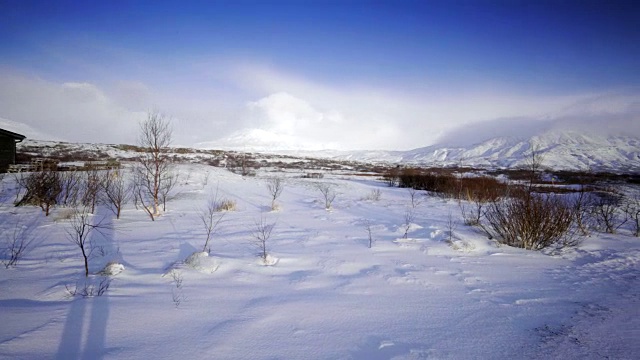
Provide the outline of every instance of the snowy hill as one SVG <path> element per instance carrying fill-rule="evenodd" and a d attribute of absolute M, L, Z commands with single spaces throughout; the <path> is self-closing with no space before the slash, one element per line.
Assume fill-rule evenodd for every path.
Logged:
<path fill-rule="evenodd" d="M 640 138 L 630 136 L 610 135 L 600 135 L 593 132 L 546 128 L 542 128 L 529 132 L 529 136 L 501 136 L 483 139 L 479 137 L 478 142 L 464 145 L 454 145 L 438 144 L 406 151 L 366 150 L 357 150 L 353 151 L 337 150 L 335 144 L 324 144 L 259 129 L 250 129 L 237 132 L 230 136 L 216 141 L 197 143 L 195 147 L 201 149 L 215 149 L 256 152 L 304 157 L 326 158 L 340 161 L 345 160 L 372 163 L 403 164 L 421 166 L 437 166 L 514 167 L 522 166 L 527 160 L 533 143 L 544 160 L 543 166 L 555 169 L 580 170 L 640 170 Z"/>
<path fill-rule="evenodd" d="M 514 167 L 523 166 L 531 152 L 532 143 L 542 157 L 544 166 L 556 169 L 571 169 L 575 170 L 598 169 L 640 169 L 640 139 L 631 137 L 617 136 L 605 136 L 590 135 L 573 132 L 549 132 L 528 139 L 518 138 L 495 138 L 467 147 L 461 147 L 451 148 L 434 146 L 418 149 L 403 153 L 399 161 L 414 164 L 430 164 L 449 165 Z"/>
<path fill-rule="evenodd" d="M 563 131 L 565 132 L 549 132 L 529 138 L 498 137 L 467 146 L 446 146 L 436 145 L 405 151 L 273 151 L 304 156 L 324 157 L 336 160 L 347 160 L 377 163 L 383 162 L 387 163 L 423 166 L 453 166 L 492 167 L 518 167 L 524 165 L 531 152 L 531 145 L 534 144 L 543 159 L 543 166 L 555 169 L 578 170 L 613 170 L 636 171 L 640 170 L 640 139 L 635 137 L 615 136 L 602 136 Z"/>

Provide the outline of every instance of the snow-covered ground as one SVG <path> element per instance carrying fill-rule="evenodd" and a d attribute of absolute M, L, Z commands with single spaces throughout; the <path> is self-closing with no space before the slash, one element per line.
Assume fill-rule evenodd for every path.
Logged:
<path fill-rule="evenodd" d="M 9 236 L 17 224 L 24 227 L 37 244 L 14 269 L 0 268 L 0 358 L 35 359 L 411 359 L 637 359 L 640 354 L 640 271 L 640 241 L 623 229 L 618 235 L 592 234 L 578 248 L 548 253 L 498 246 L 476 230 L 462 225 L 456 202 L 425 196 L 405 240 L 403 222 L 410 199 L 406 189 L 390 188 L 373 178 L 327 177 L 321 180 L 288 178 L 277 211 L 271 211 L 265 177 L 244 178 L 221 169 L 196 164 L 179 166 L 180 184 L 165 213 L 152 222 L 144 212 L 129 204 L 118 221 L 103 207 L 92 217 L 114 229 L 91 235 L 95 248 L 90 261 L 90 273 L 97 274 L 111 261 L 123 264 L 124 270 L 113 277 L 109 288 L 102 297 L 69 297 L 67 289 L 85 278 L 80 250 L 68 240 L 68 209 L 55 208 L 48 218 L 36 207 L 12 207 L 12 176 L 4 177 L 4 203 L 1 209 L 3 236 Z M 190 256 L 202 250 L 206 237 L 199 210 L 217 190 L 218 195 L 236 201 L 238 209 L 226 213 L 211 243 L 210 256 Z M 263 265 L 252 241 L 252 232 L 259 221 L 276 224 L 267 244 L 272 265 Z M 328 212 L 315 182 L 332 183 L 338 196 Z M 366 223 L 370 224 L 374 245 L 370 249 Z M 449 244 L 449 216 L 456 222 Z M 381 192 L 380 200 L 372 200 L 375 189 Z"/>

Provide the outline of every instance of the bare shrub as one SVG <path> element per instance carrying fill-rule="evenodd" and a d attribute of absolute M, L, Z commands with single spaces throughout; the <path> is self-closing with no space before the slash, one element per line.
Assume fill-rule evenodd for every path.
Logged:
<path fill-rule="evenodd" d="M 451 212 L 449 212 L 446 224 L 447 230 L 447 234 L 448 240 L 446 241 L 450 244 L 453 244 L 454 232 L 457 228 L 457 222 L 454 220 Z"/>
<path fill-rule="evenodd" d="M 254 227 L 251 233 L 254 239 L 254 243 L 255 247 L 259 250 L 261 258 L 266 265 L 268 259 L 268 252 L 267 243 L 276 224 L 277 223 L 268 223 L 264 217 L 259 218 L 261 219 L 254 221 Z"/>
<path fill-rule="evenodd" d="M 412 209 L 415 209 L 422 204 L 423 200 L 423 199 L 420 198 L 420 192 L 417 190 L 413 188 L 408 188 L 408 192 L 410 199 L 410 205 Z"/>
<path fill-rule="evenodd" d="M 19 178 L 21 183 L 20 186 L 27 190 L 22 199 L 16 203 L 16 206 L 29 205 L 33 205 L 40 206 L 48 217 L 51 208 L 58 203 L 58 197 L 62 191 L 62 187 L 59 173 L 57 171 L 47 170 L 40 171 L 33 172 L 26 176 Z"/>
<path fill-rule="evenodd" d="M 101 188 L 101 174 L 99 169 L 94 166 L 90 166 L 87 171 L 84 172 L 84 176 L 82 190 L 83 190 L 82 197 L 82 205 L 89 209 L 90 213 L 95 213 L 95 207 L 97 203 L 100 196 Z"/>
<path fill-rule="evenodd" d="M 111 279 L 107 277 L 99 277 L 99 281 L 94 278 L 86 278 L 80 281 L 73 286 L 65 285 L 66 290 L 69 297 L 73 297 L 80 296 L 84 298 L 100 296 L 104 295 L 109 288 L 111 283 Z"/>
<path fill-rule="evenodd" d="M 326 210 L 332 210 L 332 204 L 336 197 L 336 193 L 332 184 L 323 182 L 319 182 L 315 184 L 316 189 L 322 194 Z"/>
<path fill-rule="evenodd" d="M 3 236 L 4 247 L 2 264 L 8 269 L 8 268 L 17 266 L 18 262 L 32 249 L 34 238 L 30 236 L 27 226 L 22 225 L 18 222 L 15 223 L 13 231 L 9 234 L 5 233 Z"/>
<path fill-rule="evenodd" d="M 371 221 L 367 219 L 367 220 L 364 221 L 364 228 L 368 236 L 368 248 L 372 248 L 373 244 L 375 241 L 373 237 L 373 225 Z"/>
<path fill-rule="evenodd" d="M 160 184 L 159 194 L 162 205 L 163 211 L 166 211 L 166 202 L 172 198 L 176 196 L 176 195 L 173 191 L 178 183 L 179 178 L 177 173 L 169 171 L 164 174 Z"/>
<path fill-rule="evenodd" d="M 610 189 L 605 192 L 598 192 L 593 202 L 592 211 L 598 229 L 607 233 L 613 234 L 628 220 L 621 208 L 622 196 Z"/>
<path fill-rule="evenodd" d="M 388 170 L 384 173 L 383 178 L 386 184 L 390 187 L 394 187 L 399 185 L 399 181 L 400 169 L 399 167 L 395 167 Z"/>
<path fill-rule="evenodd" d="M 640 235 L 640 195 L 635 195 L 634 197 L 629 199 L 624 209 L 627 216 L 627 218 L 631 220 L 633 225 L 632 232 L 634 236 L 639 237 Z"/>
<path fill-rule="evenodd" d="M 116 216 L 119 220 L 123 206 L 130 199 L 132 192 L 132 185 L 127 181 L 123 170 L 117 169 L 119 170 L 108 170 L 105 174 L 101 182 L 103 201 Z"/>
<path fill-rule="evenodd" d="M 277 210 L 277 206 L 276 201 L 281 194 L 284 188 L 284 179 L 279 177 L 276 177 L 267 179 L 266 184 L 267 189 L 271 197 L 271 210 Z"/>
<path fill-rule="evenodd" d="M 204 208 L 200 210 L 198 215 L 203 225 L 205 230 L 206 238 L 203 248 L 203 252 L 210 252 L 210 248 L 209 243 L 218 226 L 224 217 L 225 213 L 221 213 L 219 209 L 221 205 L 218 200 L 216 191 L 215 195 L 211 197 Z"/>
<path fill-rule="evenodd" d="M 75 171 L 65 171 L 60 173 L 60 177 L 62 189 L 59 200 L 60 203 L 65 206 L 75 206 L 78 204 L 80 192 L 82 187 L 82 179 L 81 172 Z"/>
<path fill-rule="evenodd" d="M 575 220 L 575 224 L 578 230 L 582 236 L 588 235 L 590 231 L 590 225 L 592 218 L 592 209 L 591 211 L 593 205 L 591 197 L 584 185 L 581 185 L 579 190 L 573 197 L 571 205 L 573 209 Z"/>
<path fill-rule="evenodd" d="M 494 200 L 489 205 L 485 214 L 486 224 L 482 227 L 493 238 L 506 245 L 533 250 L 539 250 L 553 245 L 564 246 L 576 245 L 576 241 L 571 231 L 574 215 L 570 205 L 559 196 L 552 194 L 537 194 L 526 192 L 511 197 Z"/>
<path fill-rule="evenodd" d="M 415 218 L 415 212 L 413 208 L 409 208 L 405 210 L 404 217 L 404 221 L 402 227 L 404 230 L 403 238 L 407 238 L 412 225 Z"/>
<path fill-rule="evenodd" d="M 380 189 L 372 189 L 364 198 L 363 196 L 363 200 L 376 202 L 381 200 L 382 194 L 382 193 Z"/>
<path fill-rule="evenodd" d="M 237 208 L 237 204 L 235 200 L 233 200 L 224 198 L 217 202 L 216 211 L 220 212 L 225 211 L 235 211 Z"/>
<path fill-rule="evenodd" d="M 180 307 L 180 306 L 185 300 L 185 298 L 183 294 L 181 289 L 172 289 L 172 300 L 176 309 Z"/>

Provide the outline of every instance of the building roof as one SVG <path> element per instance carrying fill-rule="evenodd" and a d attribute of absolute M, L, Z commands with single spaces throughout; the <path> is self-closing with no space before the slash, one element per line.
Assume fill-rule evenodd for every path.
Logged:
<path fill-rule="evenodd" d="M 0 134 L 1 136 L 10 137 L 15 139 L 19 141 L 21 141 L 25 139 L 25 136 L 20 134 L 9 131 L 8 130 L 0 129 Z"/>

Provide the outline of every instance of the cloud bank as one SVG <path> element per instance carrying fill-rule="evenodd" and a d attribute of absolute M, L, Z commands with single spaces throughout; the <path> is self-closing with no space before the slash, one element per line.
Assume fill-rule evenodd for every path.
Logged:
<path fill-rule="evenodd" d="M 274 144 L 278 136 L 317 148 L 345 150 L 406 150 L 435 144 L 458 145 L 476 143 L 495 136 L 525 137 L 553 129 L 589 131 L 604 134 L 622 134 L 640 136 L 640 92 L 633 89 L 597 93 L 554 95 L 528 94 L 499 87 L 439 88 L 358 83 L 323 82 L 287 73 L 271 67 L 240 62 L 217 64 L 215 75 L 206 67 L 193 66 L 188 75 L 181 75 L 179 79 L 169 77 L 160 83 L 142 79 L 123 79 L 112 73 L 107 82 L 47 80 L 15 71 L 0 70 L 0 117 L 25 124 L 52 137 L 78 142 L 135 143 L 139 122 L 146 117 L 147 109 L 157 109 L 173 119 L 175 145 L 185 146 L 232 137 L 239 142 L 238 132 L 256 130 L 246 141 L 255 142 L 257 134 L 271 134 L 267 140 Z"/>

